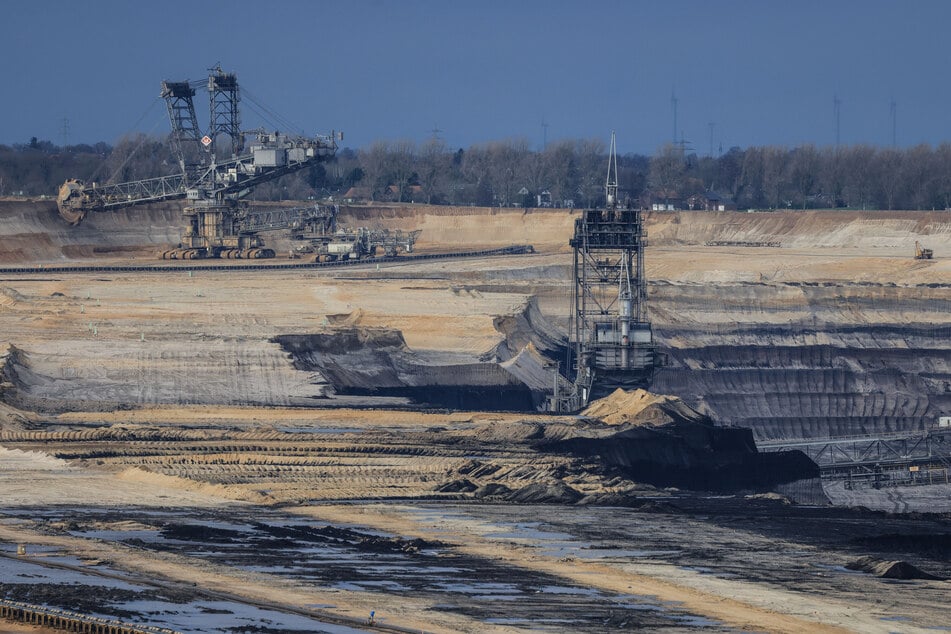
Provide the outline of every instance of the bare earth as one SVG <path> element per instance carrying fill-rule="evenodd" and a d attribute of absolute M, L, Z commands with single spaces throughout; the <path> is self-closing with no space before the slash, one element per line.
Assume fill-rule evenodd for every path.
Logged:
<path fill-rule="evenodd" d="M 572 215 L 560 210 L 475 212 L 421 208 L 383 215 L 385 226 L 424 229 L 418 248 L 424 252 L 534 243 L 536 255 L 362 265 L 337 269 L 262 272 L 202 271 L 200 264 L 170 273 L 57 273 L 54 267 L 68 262 L 53 236 L 39 273 L 0 274 L 0 352 L 17 374 L 0 387 L 0 588 L 25 593 L 33 574 L 81 574 L 83 585 L 121 581 L 150 599 L 187 596 L 271 609 L 343 628 L 438 632 L 597 631 L 622 628 L 821 632 L 916 632 L 946 626 L 947 580 L 890 581 L 845 568 L 862 555 L 909 559 L 938 576 L 950 576 L 948 516 L 902 518 L 840 509 L 796 507 L 775 499 L 695 494 L 634 483 L 563 455 L 538 453 L 523 444 L 543 427 L 548 434 L 571 433 L 577 419 L 522 412 L 417 411 L 403 396 L 367 403 L 335 392 L 325 378 L 299 366 L 274 337 L 332 332 L 342 328 L 399 330 L 407 348 L 426 362 L 483 363 L 508 341 L 497 320 L 524 315 L 536 306 L 554 328 L 564 328 L 569 307 Z M 844 325 L 922 321 L 948 325 L 951 279 L 948 214 L 842 214 L 685 214 L 649 217 L 650 248 L 647 259 L 655 327 L 677 329 L 809 322 L 818 310 Z M 547 498 L 519 503 L 481 503 L 468 492 L 446 487 L 466 480 L 478 487 L 568 486 L 585 496 L 624 495 L 627 507 L 552 504 Z M 903 533 L 931 536 L 935 552 L 906 549 L 885 539 Z M 4 575 L 17 543 L 29 544 L 29 571 Z M 840 300 L 819 309 L 804 285 L 836 287 Z M 712 240 L 782 241 L 782 248 L 705 246 Z M 917 262 L 910 257 L 916 237 L 934 245 L 937 260 Z M 76 243 L 71 248 L 96 264 L 133 263 L 126 254 L 89 255 Z M 730 291 L 686 305 L 681 298 L 720 286 Z M 64 595 L 46 599 L 67 609 L 97 611 Z M 26 224 L 6 228 L 8 245 L 25 241 Z M 158 612 L 138 618 L 159 625 L 173 622 Z M 255 557 L 232 545 L 245 534 Z M 57 556 L 77 570 L 48 567 Z M 269 631 L 306 631 L 306 627 L 286 625 Z M 0 632 L 35 631 L 0 624 Z"/>

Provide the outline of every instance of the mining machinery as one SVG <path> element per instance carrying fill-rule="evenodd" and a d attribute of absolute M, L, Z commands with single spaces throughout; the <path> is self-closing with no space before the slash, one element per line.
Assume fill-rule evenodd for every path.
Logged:
<path fill-rule="evenodd" d="M 918 260 L 929 259 L 933 259 L 933 249 L 924 248 L 920 245 L 919 241 L 915 241 L 915 254 L 914 259 L 920 259 Z"/>
<path fill-rule="evenodd" d="M 575 411 L 584 407 L 593 398 L 600 398 L 618 388 L 631 389 L 648 387 L 656 369 L 664 362 L 652 338 L 652 327 L 647 315 L 646 283 L 644 273 L 644 251 L 648 243 L 639 208 L 618 201 L 616 141 L 612 133 L 605 190 L 606 202 L 604 208 L 583 210 L 580 218 L 575 219 L 574 234 L 569 243 L 573 250 L 573 310 L 569 319 L 569 347 L 567 368 L 574 371 L 573 384 L 567 389 L 561 388 L 556 376 L 555 393 L 548 408 L 558 411 Z"/>
<path fill-rule="evenodd" d="M 193 259 L 209 257 L 236 257 L 249 258 L 274 257 L 274 251 L 266 247 L 249 219 L 252 215 L 242 201 L 258 185 L 331 159 L 342 136 L 335 133 L 310 138 L 262 130 L 241 131 L 238 106 L 240 96 L 236 76 L 218 67 L 211 69 L 207 82 L 209 98 L 209 127 L 203 135 L 199 127 L 193 99 L 200 83 L 163 81 L 160 95 L 165 101 L 172 130 L 170 141 L 179 162 L 179 173 L 143 180 L 103 185 L 72 179 L 62 184 L 57 199 L 60 214 L 69 224 L 77 225 L 91 212 L 109 211 L 151 202 L 187 199 L 184 209 L 185 227 L 180 246 L 162 254 L 166 259 Z"/>
<path fill-rule="evenodd" d="M 263 240 L 259 233 L 280 232 L 288 235 L 291 240 L 301 241 L 311 239 L 316 236 L 332 236 L 336 231 L 336 218 L 338 210 L 336 205 L 322 206 L 315 204 L 307 207 L 237 207 L 234 213 L 234 227 L 239 240 L 247 248 L 224 248 L 218 251 L 218 257 L 230 259 L 250 259 L 275 257 L 273 249 L 263 247 Z M 182 257 L 183 248 L 167 250 L 163 255 L 163 259 L 178 259 Z M 297 252 L 292 250 L 291 257 L 298 257 Z"/>
<path fill-rule="evenodd" d="M 320 234 L 311 236 L 299 235 L 293 237 L 308 242 L 296 248 L 298 253 L 312 253 L 316 255 L 315 260 L 319 262 L 331 262 L 339 260 L 360 259 L 379 256 L 394 257 L 402 253 L 412 253 L 421 230 L 408 231 L 360 227 L 358 228 L 342 228 L 333 233 Z"/>
<path fill-rule="evenodd" d="M 286 233 L 289 239 L 298 244 L 291 251 L 291 258 L 313 253 L 316 262 L 331 262 L 339 260 L 355 260 L 379 256 L 394 257 L 402 253 L 412 253 L 421 230 L 405 231 L 399 229 L 338 227 L 336 222 L 338 211 L 337 205 L 321 206 L 316 204 L 308 207 L 277 207 L 249 209 L 235 215 L 242 233 L 251 236 L 272 231 L 280 231 Z M 241 253 L 228 251 L 221 257 L 240 258 Z"/>

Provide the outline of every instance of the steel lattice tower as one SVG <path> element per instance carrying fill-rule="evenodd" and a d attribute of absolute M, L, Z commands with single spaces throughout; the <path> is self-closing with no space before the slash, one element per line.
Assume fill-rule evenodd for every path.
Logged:
<path fill-rule="evenodd" d="M 652 328 L 646 312 L 646 283 L 644 273 L 644 252 L 647 242 L 639 208 L 620 204 L 618 200 L 616 141 L 612 133 L 606 185 L 606 203 L 604 208 L 584 210 L 575 223 L 575 233 L 569 244 L 573 247 L 573 312 L 571 316 L 570 335 L 574 358 L 568 365 L 576 369 L 575 382 L 577 395 L 582 406 L 590 400 L 607 394 L 619 387 L 630 389 L 648 386 L 660 361 L 652 336 Z"/>
<path fill-rule="evenodd" d="M 236 75 L 232 73 L 225 73 L 218 65 L 213 71 L 208 80 L 208 90 L 210 94 L 210 125 L 208 133 L 212 140 L 214 148 L 219 152 L 225 149 L 218 145 L 217 140 L 219 134 L 227 134 L 230 138 L 230 155 L 237 155 L 243 150 L 242 135 L 241 136 L 238 105 L 239 101 L 239 93 Z"/>
<path fill-rule="evenodd" d="M 186 175 L 186 183 L 192 183 L 201 159 L 202 145 L 200 140 L 201 134 L 197 121 L 193 100 L 196 90 L 187 82 L 180 82 L 162 81 L 161 97 L 165 99 L 172 131 L 170 138 L 171 144 L 179 160 L 182 173 Z"/>

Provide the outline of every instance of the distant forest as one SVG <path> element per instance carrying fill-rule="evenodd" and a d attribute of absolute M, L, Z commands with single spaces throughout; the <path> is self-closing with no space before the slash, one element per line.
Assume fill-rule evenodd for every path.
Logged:
<path fill-rule="evenodd" d="M 661 147 L 654 157 L 632 154 L 618 156 L 620 192 L 635 204 L 647 205 L 653 200 L 680 202 L 692 195 L 712 192 L 735 203 L 739 209 L 816 208 L 889 209 L 951 209 L 951 143 L 937 146 L 922 145 L 901 149 L 861 145 L 838 147 L 735 147 L 715 158 L 686 152 L 674 144 Z M 606 144 L 599 140 L 554 141 L 541 151 L 532 150 L 527 140 L 519 139 L 492 142 L 454 150 L 435 138 L 421 144 L 408 141 L 379 141 L 362 150 L 342 149 L 332 161 L 258 187 L 253 196 L 258 200 L 345 198 L 460 205 L 501 206 L 596 206 L 603 202 L 607 162 Z M 114 147 L 107 144 L 59 146 L 33 138 L 25 144 L 0 145 L 0 196 L 54 196 L 60 184 L 69 177 L 102 183 L 138 180 L 173 173 L 178 167 L 166 139 L 137 135 L 121 139 Z"/>

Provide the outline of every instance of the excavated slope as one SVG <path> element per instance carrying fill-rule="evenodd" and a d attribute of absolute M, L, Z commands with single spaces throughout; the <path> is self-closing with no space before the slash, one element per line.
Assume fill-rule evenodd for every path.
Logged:
<path fill-rule="evenodd" d="M 951 235 L 951 213 L 944 211 L 819 211 L 743 212 L 701 212 L 647 213 L 646 223 L 651 245 L 702 245 L 719 242 L 760 244 L 777 243 L 785 248 L 871 249 L 893 247 L 900 247 L 913 254 L 914 240 L 937 245 L 945 243 Z"/>
<path fill-rule="evenodd" d="M 647 214 L 650 311 L 659 343 L 670 357 L 670 366 L 658 374 L 653 390 L 674 395 L 721 422 L 751 427 L 758 438 L 815 437 L 920 429 L 951 413 L 951 292 L 951 214 L 944 212 L 790 212 L 748 213 L 677 212 Z M 546 363 L 563 358 L 558 333 L 570 308 L 568 240 L 576 214 L 568 211 L 392 206 L 341 208 L 341 223 L 423 230 L 419 248 L 449 250 L 525 242 L 535 244 L 543 255 L 515 261 L 453 262 L 398 269 L 405 278 L 433 280 L 424 290 L 417 282 L 353 279 L 290 295 L 267 283 L 250 290 L 228 280 L 180 280 L 164 294 L 150 281 L 135 282 L 142 301 L 119 294 L 106 302 L 110 289 L 128 282 L 83 279 L 81 291 L 71 291 L 74 280 L 51 280 L 19 300 L 25 282 L 6 282 L 0 301 L 6 343 L 20 347 L 17 392 L 53 409 L 84 401 L 143 403 L 293 403 L 322 394 L 324 388 L 269 339 L 283 334 L 311 335 L 335 315 L 360 315 L 361 326 L 401 331 L 410 349 L 430 355 L 465 353 L 475 365 L 503 363 L 496 377 L 538 390 L 545 384 Z M 41 264 L 71 259 L 151 257 L 158 247 L 177 242 L 181 228 L 178 202 L 91 215 L 79 228 L 62 223 L 52 201 L 0 201 L 0 262 Z M 911 257 L 916 239 L 935 251 L 936 260 L 918 262 Z M 529 294 L 539 298 L 526 312 L 516 308 Z M 104 304 L 93 309 L 89 288 Z M 302 310 L 296 320 L 286 310 Z M 175 334 L 162 336 L 171 323 Z M 772 248 L 743 246 L 779 244 Z"/>
<path fill-rule="evenodd" d="M 105 213 L 92 213 L 79 226 L 73 227 L 64 222 L 58 213 L 55 201 L 49 200 L 29 201 L 0 199 L 0 264 L 27 264 L 110 256 L 154 258 L 159 247 L 179 243 L 182 231 L 181 202 L 162 203 Z"/>
<path fill-rule="evenodd" d="M 751 427 L 760 439 L 831 437 L 925 429 L 951 410 L 951 325 L 947 310 L 950 287 L 830 284 L 819 286 L 781 285 L 660 285 L 652 290 L 653 307 L 662 310 L 668 319 L 655 321 L 656 335 L 669 357 L 669 366 L 658 373 L 652 389 L 680 396 L 693 406 L 725 423 Z"/>
<path fill-rule="evenodd" d="M 819 468 L 801 452 L 758 453 L 750 429 L 715 426 L 712 420 L 687 406 L 679 399 L 642 390 L 629 391 L 619 390 L 591 404 L 582 414 L 598 422 L 594 425 L 551 425 L 546 434 L 550 440 L 544 444 L 549 450 L 563 451 L 582 457 L 596 456 L 605 464 L 619 469 L 634 481 L 663 486 L 674 486 L 692 489 L 734 490 L 739 489 L 767 489 L 794 482 L 811 484 L 814 490 L 812 499 L 821 498 L 818 487 Z"/>
<path fill-rule="evenodd" d="M 573 232 L 575 213 L 564 209 L 528 209 L 406 205 L 373 205 L 369 206 L 341 206 L 338 219 L 341 224 L 356 226 L 380 226 L 391 229 L 422 230 L 416 245 L 421 249 L 444 249 L 446 245 L 465 245 L 469 248 L 489 248 L 514 244 L 533 244 L 537 250 L 569 252 L 567 239 Z"/>

